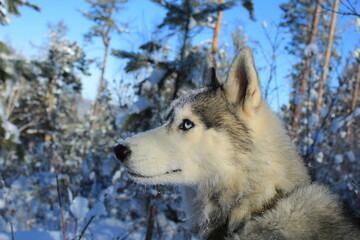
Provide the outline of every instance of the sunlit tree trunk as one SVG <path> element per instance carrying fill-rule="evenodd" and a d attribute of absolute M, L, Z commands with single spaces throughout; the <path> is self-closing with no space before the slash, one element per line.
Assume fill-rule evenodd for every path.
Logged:
<path fill-rule="evenodd" d="M 332 49 L 334 34 L 336 26 L 336 21 L 338 8 L 339 4 L 339 0 L 335 0 L 334 3 L 332 15 L 332 19 L 331 20 L 329 33 L 328 42 L 325 58 L 323 69 L 323 72 L 320 80 L 318 93 L 318 97 L 316 107 L 316 113 L 319 117 L 320 114 L 320 110 L 322 103 L 324 88 L 324 84 L 327 77 L 328 69 L 329 69 L 329 65 Z"/>
<path fill-rule="evenodd" d="M 351 112 L 352 114 L 355 110 L 357 102 L 357 99 L 359 95 L 360 81 L 360 62 L 358 62 L 358 64 L 357 68 L 355 84 L 354 89 L 352 96 L 351 106 L 350 107 Z M 351 139 L 351 138 L 354 134 L 352 130 L 352 122 L 349 123 L 347 130 L 347 135 L 346 139 L 349 143 Z"/>
<path fill-rule="evenodd" d="M 115 9 L 116 5 L 115 1 L 114 1 L 111 6 L 109 10 L 109 16 L 103 21 L 107 22 L 106 27 L 102 33 L 101 35 L 104 46 L 105 46 L 103 60 L 101 69 L 101 73 L 100 77 L 99 82 L 96 99 L 94 106 L 93 115 L 95 117 L 97 116 L 99 109 L 100 102 L 102 91 L 103 93 L 105 77 L 104 79 L 104 77 L 107 64 L 107 60 L 109 48 L 110 39 L 109 35 L 112 28 L 113 27 L 112 20 L 113 13 Z M 93 125 L 94 121 L 90 122 L 93 123 L 90 125 Z"/>
<path fill-rule="evenodd" d="M 55 75 L 48 83 L 48 90 L 46 98 L 47 106 L 46 110 L 47 110 L 46 130 L 45 134 L 44 139 L 46 142 L 52 141 L 52 137 L 51 133 L 53 126 L 54 116 L 55 106 L 54 87 L 56 79 Z"/>
<path fill-rule="evenodd" d="M 300 101 L 299 103 L 294 103 L 296 104 L 293 116 L 290 135 L 295 138 L 297 127 L 298 127 L 303 105 L 303 98 L 307 90 L 308 82 L 310 76 L 311 64 L 311 56 L 305 56 L 305 65 L 303 75 L 301 81 L 299 92 L 295 93 L 299 95 Z M 314 15 L 310 32 L 309 33 L 309 38 L 308 45 L 313 44 L 315 41 L 318 32 L 318 28 L 321 11 L 321 6 L 322 0 L 318 0 L 316 4 L 316 9 L 315 7 Z"/>
<path fill-rule="evenodd" d="M 105 79 L 104 80 L 105 71 L 107 63 L 108 52 L 109 48 L 109 43 L 107 42 L 105 43 L 104 41 L 105 47 L 103 59 L 101 70 L 101 74 L 100 76 L 99 83 L 97 91 L 96 100 L 94 107 L 93 115 L 96 116 L 97 116 L 98 113 L 101 96 L 101 94 L 103 91 L 104 87 L 104 83 Z"/>
<path fill-rule="evenodd" d="M 360 79 L 360 64 L 358 64 L 356 78 L 355 86 L 354 88 L 352 100 L 351 109 L 352 113 L 355 110 L 358 96 L 359 95 Z"/>
<path fill-rule="evenodd" d="M 219 39 L 219 35 L 221 27 L 221 23 L 223 12 L 221 9 L 217 14 L 216 23 L 214 31 L 214 34 L 212 44 L 212 49 L 211 53 L 214 57 L 215 55 L 217 50 Z M 224 3 L 224 0 L 218 0 L 220 5 L 221 4 Z"/>

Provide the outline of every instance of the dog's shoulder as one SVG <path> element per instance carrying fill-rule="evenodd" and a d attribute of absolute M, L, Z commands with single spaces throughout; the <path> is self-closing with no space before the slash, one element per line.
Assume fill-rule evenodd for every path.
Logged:
<path fill-rule="evenodd" d="M 284 195 L 273 208 L 267 211 L 262 215 L 251 218 L 245 224 L 241 232 L 237 237 L 240 239 L 360 239 L 360 228 L 356 226 L 345 217 L 342 206 L 339 201 L 338 196 L 330 192 L 328 188 L 319 184 L 311 184 L 307 186 L 300 187 L 291 192 Z"/>

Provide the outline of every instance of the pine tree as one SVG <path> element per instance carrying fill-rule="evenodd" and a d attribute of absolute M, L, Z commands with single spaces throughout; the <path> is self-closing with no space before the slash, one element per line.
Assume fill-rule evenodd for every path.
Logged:
<path fill-rule="evenodd" d="M 28 79 L 21 77 L 18 86 L 12 92 L 13 96 L 17 96 L 16 101 L 12 98 L 14 102 L 12 110 L 9 114 L 9 119 L 18 126 L 24 146 L 30 147 L 39 144 L 43 146 L 50 145 L 49 151 L 53 151 L 51 145 L 57 144 L 54 148 L 60 148 L 61 137 L 65 136 L 64 131 L 66 128 L 63 123 L 64 119 L 71 118 L 71 114 L 74 108 L 81 89 L 81 81 L 78 74 L 88 74 L 87 69 L 90 61 L 86 59 L 85 54 L 77 43 L 69 41 L 65 36 L 66 28 L 62 23 L 50 28 L 49 44 L 46 47 L 46 55 L 39 60 L 29 62 L 28 71 L 26 75 Z M 51 156 L 42 156 L 40 160 L 43 161 L 43 170 L 49 169 L 52 165 L 53 160 Z"/>
<path fill-rule="evenodd" d="M 91 62 L 86 59 L 84 52 L 76 42 L 70 42 L 65 36 L 67 28 L 62 22 L 54 26 L 50 26 L 50 39 L 47 48 L 48 54 L 44 60 L 45 61 L 39 61 L 37 64 L 41 71 L 41 76 L 46 85 L 46 109 L 48 116 L 48 121 L 46 124 L 46 130 L 51 132 L 55 128 L 54 123 L 56 124 L 56 110 L 59 106 L 59 102 L 62 95 L 60 94 L 62 90 L 68 86 L 76 92 L 81 91 L 81 80 L 77 75 L 78 72 L 88 75 L 88 66 Z M 51 134 L 45 134 L 45 141 L 51 141 Z"/>
<path fill-rule="evenodd" d="M 20 16 L 20 12 L 18 8 L 21 6 L 26 6 L 31 8 L 37 11 L 40 11 L 40 7 L 28 1 L 22 0 L 0 0 L 0 24 L 5 25 L 9 24 L 10 22 L 9 16 L 13 15 L 18 16 Z"/>
<path fill-rule="evenodd" d="M 13 156 L 22 155 L 18 144 L 19 142 L 19 129 L 11 122 L 14 121 L 9 119 L 18 101 L 19 96 L 21 96 L 20 86 L 24 81 L 34 79 L 34 75 L 30 68 L 32 67 L 26 59 L 16 56 L 13 50 L 0 40 L 0 88 L 2 93 L 0 96 L 0 146 L 5 146 L 6 150 L 11 154 L 12 149 L 18 149 L 18 154 L 12 154 Z M 21 6 L 27 6 L 32 8 L 37 11 L 40 11 L 40 7 L 27 1 L 13 0 L 0 0 L 0 25 L 8 25 L 10 22 L 10 15 L 20 16 L 20 13 L 18 9 Z M 9 91 L 9 88 L 13 88 L 13 91 Z M 3 147 L 0 147 L 0 151 L 2 152 Z M 7 132 L 11 128 L 12 132 Z M 7 125 L 7 128 L 2 127 Z"/>
<path fill-rule="evenodd" d="M 94 117 L 98 116 L 99 107 L 101 99 L 102 92 L 104 91 L 105 79 L 105 73 L 107 64 L 107 60 L 112 36 L 113 32 L 122 33 L 128 31 L 121 27 L 115 20 L 116 14 L 120 9 L 121 5 L 127 2 L 127 0 L 86 0 L 86 2 L 90 4 L 91 8 L 89 12 L 84 12 L 83 15 L 88 19 L 94 22 L 94 26 L 90 30 L 85 36 L 86 40 L 90 41 L 94 38 L 100 38 L 104 46 L 104 52 L 102 60 L 101 71 L 97 93 L 97 94 L 94 106 L 93 115 Z M 91 121 L 91 127 L 94 123 L 94 121 Z"/>
<path fill-rule="evenodd" d="M 0 42 L 0 143 L 0 158 L 7 160 L 10 156 L 10 160 L 15 162 L 16 159 L 22 158 L 23 154 L 22 148 L 20 144 L 20 134 L 27 125 L 25 124 L 17 124 L 18 119 L 13 115 L 21 98 L 27 89 L 23 86 L 36 79 L 35 67 L 33 63 L 23 57 L 17 55 L 13 49 Z"/>

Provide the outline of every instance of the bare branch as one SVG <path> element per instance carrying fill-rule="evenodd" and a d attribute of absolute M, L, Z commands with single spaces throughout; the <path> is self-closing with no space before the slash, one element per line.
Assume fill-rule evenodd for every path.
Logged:
<path fill-rule="evenodd" d="M 66 230 L 65 219 L 62 206 L 61 199 L 61 194 L 60 190 L 59 185 L 58 175 L 56 173 L 56 181 L 58 197 L 58 202 L 59 202 L 61 218 L 61 224 L 63 236 L 63 238 L 64 240 L 68 239 L 66 237 Z"/>
<path fill-rule="evenodd" d="M 331 12 L 339 14 L 345 16 L 353 16 L 360 17 L 360 12 L 358 12 L 355 6 L 348 0 L 346 0 L 347 4 L 342 1 L 340 1 L 341 5 L 347 9 L 347 11 L 341 11 L 339 10 L 335 11 L 331 8 L 327 6 L 323 3 L 320 4 L 322 8 L 329 12 Z"/>
<path fill-rule="evenodd" d="M 89 221 L 88 221 L 81 233 L 79 237 L 79 240 L 81 240 L 82 237 L 88 227 L 92 221 L 95 217 L 94 215 L 92 216 L 91 217 Z"/>

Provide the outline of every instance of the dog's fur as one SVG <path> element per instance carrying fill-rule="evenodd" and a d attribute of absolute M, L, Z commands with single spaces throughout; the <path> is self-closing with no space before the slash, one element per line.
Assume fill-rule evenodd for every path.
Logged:
<path fill-rule="evenodd" d="M 209 66 L 205 76 L 207 82 L 206 86 L 174 101 L 171 106 L 165 124 L 155 129 L 127 139 L 122 143 L 130 149 L 131 153 L 124 162 L 130 178 L 137 182 L 147 184 L 177 184 L 182 186 L 187 218 L 194 232 L 199 236 L 206 239 L 350 239 L 360 239 L 360 230 L 346 218 L 336 196 L 325 187 L 311 182 L 305 166 L 295 149 L 277 117 L 263 100 L 251 50 L 245 47 L 237 55 L 230 69 L 226 83 L 221 83 L 213 65 Z M 194 125 L 188 130 L 184 129 L 184 119 L 190 120 Z"/>

